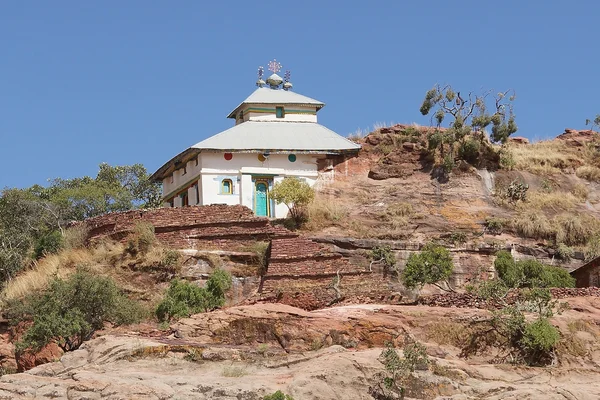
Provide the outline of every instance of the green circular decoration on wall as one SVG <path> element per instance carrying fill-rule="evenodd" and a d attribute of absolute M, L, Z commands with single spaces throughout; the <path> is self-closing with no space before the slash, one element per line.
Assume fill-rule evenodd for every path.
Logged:
<path fill-rule="evenodd" d="M 263 162 L 267 159 L 266 158 L 263 154 L 259 154 L 258 156 L 258 160 L 261 162 Z"/>
<path fill-rule="evenodd" d="M 297 158 L 295 154 L 291 154 L 289 155 L 288 156 L 288 160 L 291 162 L 295 162 Z"/>

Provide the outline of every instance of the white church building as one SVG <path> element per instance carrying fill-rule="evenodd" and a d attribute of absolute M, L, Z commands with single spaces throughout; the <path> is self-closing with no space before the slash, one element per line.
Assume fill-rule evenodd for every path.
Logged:
<path fill-rule="evenodd" d="M 283 80 L 278 74 L 281 66 L 275 59 L 268 64 L 272 75 L 263 82 L 263 68 L 259 68 L 258 88 L 227 116 L 236 121 L 233 127 L 197 143 L 171 159 L 154 173 L 150 179 L 162 182 L 163 200 L 164 207 L 176 207 L 213 204 L 244 205 L 254 210 L 256 215 L 277 218 L 286 217 L 288 210 L 284 204 L 275 204 L 268 194 L 273 185 L 287 177 L 297 177 L 313 185 L 320 180 L 332 180 L 335 165 L 355 156 L 360 149 L 359 145 L 317 123 L 317 113 L 324 106 L 323 102 L 293 92 L 288 70 Z"/>

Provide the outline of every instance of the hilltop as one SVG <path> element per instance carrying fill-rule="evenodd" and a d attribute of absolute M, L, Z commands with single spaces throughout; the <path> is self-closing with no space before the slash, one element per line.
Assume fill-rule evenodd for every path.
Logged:
<path fill-rule="evenodd" d="M 55 343 L 15 358 L 14 342 L 21 337 L 26 324 L 13 327 L 2 321 L 1 371 L 30 370 L 0 378 L 0 398 L 117 398 L 135 395 L 139 398 L 217 398 L 258 399 L 279 389 L 300 399 L 367 398 L 384 373 L 381 352 L 388 341 L 401 348 L 414 339 L 423 344 L 432 364 L 415 370 L 405 397 L 424 399 L 596 398 L 600 393 L 597 383 L 598 290 L 553 291 L 553 296 L 569 303 L 571 309 L 550 319 L 561 335 L 550 362 L 541 367 L 512 365 L 506 347 L 495 342 L 469 353 L 469 342 L 478 335 L 477 324 L 493 315 L 493 310 L 474 295 L 428 296 L 416 305 L 417 292 L 403 287 L 398 277 L 410 256 L 419 253 L 425 244 L 435 241 L 450 251 L 455 267 L 450 284 L 461 293 L 467 285 L 498 276 L 493 266 L 497 250 L 509 250 L 516 259 L 536 259 L 569 271 L 600 254 L 600 136 L 597 132 L 569 130 L 551 140 L 532 143 L 516 137 L 499 146 L 474 136 L 459 145 L 450 166 L 428 143 L 432 128 L 398 125 L 380 128 L 357 140 L 363 147 L 358 156 L 334 168 L 335 181 L 321 184 L 307 211 L 307 222 L 297 230 L 287 229 L 289 221 L 272 221 L 257 217 L 246 207 L 218 205 L 182 208 L 137 210 L 104 214 L 74 225 L 67 231 L 78 236 L 78 243 L 41 258 L 8 283 L 2 293 L 3 305 L 8 308 L 41 291 L 56 277 L 67 279 L 82 266 L 94 274 L 113 279 L 128 297 L 154 311 L 174 277 L 202 287 L 217 268 L 228 271 L 234 277 L 224 308 L 161 323 L 148 314 L 143 322 L 123 327 L 109 322 L 78 350 L 63 353 Z M 397 266 L 395 271 L 374 262 L 373 249 L 388 248 Z M 427 284 L 420 295 L 440 293 L 440 289 Z M 530 307 L 526 320 L 535 318 Z"/>

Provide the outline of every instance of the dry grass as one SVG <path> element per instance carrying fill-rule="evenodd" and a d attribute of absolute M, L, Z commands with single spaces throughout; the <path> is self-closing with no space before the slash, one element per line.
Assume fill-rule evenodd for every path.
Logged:
<path fill-rule="evenodd" d="M 463 324 L 449 321 L 442 321 L 440 322 L 435 322 L 427 325 L 425 333 L 428 341 L 432 341 L 440 345 L 450 345 L 458 348 L 462 348 L 467 345 L 473 332 Z"/>
<path fill-rule="evenodd" d="M 590 181 L 596 182 L 600 182 L 600 168 L 593 166 L 585 165 L 587 166 L 582 166 L 576 169 L 576 173 L 577 177 Z"/>
<path fill-rule="evenodd" d="M 64 244 L 64 249 L 71 249 L 84 248 L 85 246 L 89 231 L 89 227 L 85 224 L 81 223 L 66 229 L 63 234 Z"/>
<path fill-rule="evenodd" d="M 547 192 L 543 191 L 532 191 L 527 194 L 527 201 L 518 204 L 516 208 L 521 211 L 526 211 L 532 209 L 543 210 L 562 211 L 573 210 L 578 202 L 579 204 L 578 198 L 571 193 L 558 191 Z"/>
<path fill-rule="evenodd" d="M 560 214 L 550 220 L 545 214 L 538 211 L 523 211 L 519 216 L 511 221 L 511 228 L 518 234 L 524 237 L 535 239 L 544 239 L 553 240 L 557 243 L 563 243 L 569 246 L 588 245 L 591 238 L 600 235 L 600 221 L 591 215 L 583 214 Z"/>
<path fill-rule="evenodd" d="M 329 226 L 339 224 L 348 217 L 349 211 L 346 205 L 340 200 L 335 197 L 317 194 L 312 202 L 307 206 L 308 220 L 304 227 L 309 230 L 317 230 Z"/>
<path fill-rule="evenodd" d="M 570 148 L 560 141 L 554 140 L 536 142 L 529 145 L 510 145 L 507 149 L 510 153 L 515 163 L 514 169 L 528 171 L 540 175 L 544 175 L 557 173 L 567 168 L 574 168 L 582 164 L 579 156 L 572 153 Z"/>
<path fill-rule="evenodd" d="M 541 212 L 534 211 L 532 212 L 524 212 L 511 221 L 511 225 L 514 231 L 515 231 L 520 235 L 524 237 L 539 239 L 550 239 L 555 233 L 551 221 Z"/>
<path fill-rule="evenodd" d="M 225 366 L 222 371 L 222 376 L 227 377 L 241 377 L 247 375 L 247 371 L 246 367 L 242 366 L 239 366 L 231 365 L 229 366 Z"/>
<path fill-rule="evenodd" d="M 63 278 L 74 272 L 78 266 L 87 265 L 93 262 L 94 258 L 90 251 L 86 249 L 75 249 L 73 250 L 65 250 L 57 254 L 53 254 L 46 257 L 35 263 L 33 267 L 8 282 L 2 293 L 2 300 L 13 300 L 22 298 L 31 293 L 39 292 L 45 289 L 53 278 L 58 277 Z"/>
<path fill-rule="evenodd" d="M 571 191 L 571 192 L 575 197 L 583 201 L 587 200 L 589 195 L 589 191 L 588 187 L 584 184 L 580 183 L 576 183 Z"/>
<path fill-rule="evenodd" d="M 587 243 L 591 237 L 597 235 L 600 230 L 600 221 L 589 215 L 583 214 L 579 215 L 569 214 L 563 214 L 555 218 L 554 222 L 556 233 L 556 243 L 564 243 L 568 245 L 583 245 Z"/>

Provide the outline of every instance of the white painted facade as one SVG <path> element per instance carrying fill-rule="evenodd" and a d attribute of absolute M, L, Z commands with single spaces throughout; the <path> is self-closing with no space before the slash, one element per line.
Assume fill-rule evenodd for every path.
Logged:
<path fill-rule="evenodd" d="M 360 147 L 317 123 L 317 113 L 324 104 L 316 100 L 275 87 L 267 88 L 260 87 L 228 116 L 236 121 L 234 127 L 209 138 L 191 147 L 174 158 L 153 174 L 152 179 L 162 181 L 164 207 L 173 207 L 218 204 L 243 205 L 253 209 L 256 214 L 273 218 L 285 218 L 288 211 L 286 204 L 276 204 L 269 196 L 269 191 L 286 177 L 297 177 L 314 186 L 320 178 L 318 160 L 333 155 L 357 152 Z M 322 171 L 324 180 L 331 179 L 331 170 Z"/>

